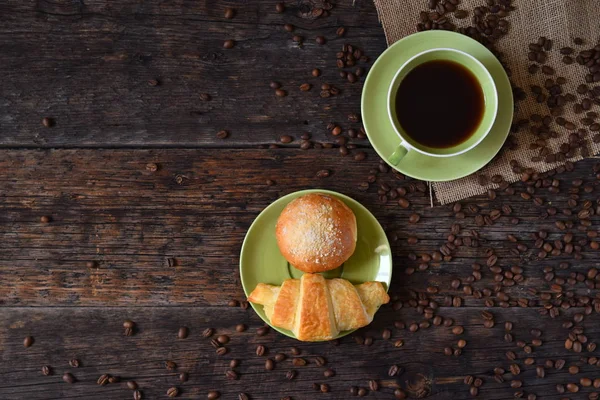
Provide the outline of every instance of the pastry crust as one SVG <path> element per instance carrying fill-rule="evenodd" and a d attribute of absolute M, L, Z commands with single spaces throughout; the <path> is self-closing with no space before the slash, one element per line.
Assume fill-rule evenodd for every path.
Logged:
<path fill-rule="evenodd" d="M 331 297 L 325 280 L 321 275 L 315 274 L 304 274 L 301 278 L 301 294 L 300 303 L 296 310 L 299 317 L 294 327 L 294 332 L 298 340 L 307 341 L 311 341 L 328 340 L 339 333 L 335 323 L 331 301 Z"/>
<path fill-rule="evenodd" d="M 342 279 L 334 279 L 328 280 L 317 274 L 304 274 L 301 279 L 289 279 L 283 282 L 281 287 L 259 283 L 248 299 L 252 303 L 263 305 L 266 314 L 273 326 L 291 330 L 299 341 L 316 341 L 329 340 L 337 336 L 340 331 L 355 329 L 368 325 L 372 320 L 375 313 L 381 305 L 389 302 L 389 298 L 381 282 L 368 282 L 354 286 L 349 281 Z"/>
<path fill-rule="evenodd" d="M 336 323 L 339 330 L 349 330 L 357 326 L 367 326 L 372 320 L 367 313 L 356 289 L 349 281 L 342 279 L 331 279 L 326 282 L 332 297 L 337 300 L 333 302 L 333 307 Z"/>
<path fill-rule="evenodd" d="M 338 199 L 330 195 L 322 193 L 312 193 L 300 197 L 292 201 L 285 207 L 278 219 L 276 227 L 276 236 L 279 249 L 288 262 L 296 268 L 308 273 L 322 272 L 337 268 L 347 260 L 355 251 L 357 238 L 357 231 L 356 218 L 351 209 Z"/>

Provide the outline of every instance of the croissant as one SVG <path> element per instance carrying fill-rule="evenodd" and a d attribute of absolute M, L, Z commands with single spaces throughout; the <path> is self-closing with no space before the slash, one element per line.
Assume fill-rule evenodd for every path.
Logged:
<path fill-rule="evenodd" d="M 277 286 L 259 283 L 248 298 L 250 302 L 263 305 L 266 315 L 274 326 L 292 331 L 298 340 L 305 341 L 318 341 L 334 339 L 341 331 L 356 329 L 368 325 L 373 319 L 374 314 L 381 305 L 389 302 L 389 298 L 381 282 L 367 282 L 355 286 L 345 279 L 331 279 L 327 280 L 319 274 L 305 274 L 299 279 L 286 279 L 281 286 Z"/>

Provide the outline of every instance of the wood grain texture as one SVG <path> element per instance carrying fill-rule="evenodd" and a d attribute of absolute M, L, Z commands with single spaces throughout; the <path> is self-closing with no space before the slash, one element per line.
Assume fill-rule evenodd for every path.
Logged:
<path fill-rule="evenodd" d="M 442 291 L 449 290 L 448 277 L 469 276 L 472 263 L 486 264 L 486 249 L 493 248 L 503 266 L 519 265 L 526 269 L 526 286 L 540 287 L 543 267 L 569 260 L 572 270 L 583 272 L 597 264 L 598 251 L 584 246 L 581 261 L 566 255 L 539 260 L 531 234 L 542 229 L 548 230 L 550 242 L 565 235 L 554 226 L 556 220 L 576 219 L 559 214 L 550 219 L 539 219 L 548 205 L 537 206 L 517 195 L 501 194 L 492 202 L 482 197 L 463 202 L 464 208 L 475 203 L 484 215 L 506 204 L 512 205 L 513 215 L 500 217 L 492 226 L 481 228 L 480 247 L 460 247 L 450 262 L 433 263 L 425 276 L 402 274 L 406 267 L 418 267 L 420 260 L 410 261 L 409 254 L 432 254 L 444 244 L 454 222 L 463 227 L 459 236 L 466 237 L 471 229 L 477 229 L 473 213 L 466 211 L 464 220 L 455 220 L 451 207 L 430 207 L 428 193 L 417 191 L 406 195 L 412 206 L 403 210 L 393 199 L 381 205 L 376 192 L 378 184 L 372 184 L 367 192 L 358 191 L 358 185 L 378 163 L 375 153 L 369 150 L 366 161 L 356 162 L 349 156 L 341 157 L 335 149 L 300 151 L 292 149 L 258 150 L 175 150 L 3 150 L 0 159 L 0 262 L 3 279 L 0 283 L 0 298 L 3 305 L 45 306 L 50 305 L 108 306 L 211 305 L 226 304 L 229 298 L 242 296 L 238 272 L 238 256 L 245 233 L 259 212 L 278 197 L 297 190 L 317 187 L 334 190 L 352 196 L 367 206 L 382 223 L 392 243 L 394 258 L 393 287 L 423 289 L 429 285 L 439 285 Z M 558 209 L 566 207 L 571 179 L 586 177 L 593 183 L 593 159 L 579 163 L 573 172 L 562 174 L 562 192 L 553 196 L 540 190 L 539 195 Z M 378 174 L 378 183 L 408 189 L 418 181 L 398 179 L 390 172 Z M 528 249 L 516 256 L 510 252 L 516 245 L 506 238 L 512 232 Z M 585 199 L 596 200 L 596 194 L 581 191 L 577 212 Z M 493 285 L 492 274 L 483 272 L 482 287 Z M 330 177 L 318 180 L 316 173 L 324 168 L 332 172 Z M 418 224 L 407 223 L 410 215 L 416 212 L 422 217 Z M 146 170 L 146 163 L 158 163 L 157 173 Z M 523 293 L 523 287 L 506 288 L 509 293 Z M 408 245 L 408 236 L 418 237 L 418 244 Z M 167 267 L 166 258 L 174 258 L 177 266 Z M 509 223 L 515 214 L 521 220 L 518 226 Z M 574 230 L 574 242 L 586 236 Z M 43 215 L 51 217 L 51 223 L 40 223 Z M 88 260 L 96 263 L 92 268 L 85 267 Z M 592 216 L 595 230 L 598 216 Z"/>
<path fill-rule="evenodd" d="M 338 1 L 328 18 L 314 18 L 307 13 L 322 5 L 321 0 L 288 2 L 285 14 L 275 14 L 273 2 L 251 1 L 11 0 L 0 3 L 0 70 L 4 76 L 0 102 L 0 282 L 0 399 L 132 399 L 132 392 L 122 384 L 96 385 L 99 376 L 106 373 L 137 381 L 146 399 L 165 398 L 168 387 L 179 386 L 182 399 L 204 399 L 209 390 L 220 390 L 222 399 L 236 400 L 243 391 L 253 400 L 270 400 L 290 396 L 295 400 L 350 399 L 349 386 L 368 387 L 368 379 L 376 379 L 382 388 L 366 398 L 391 399 L 397 386 L 418 397 L 413 385 L 424 387 L 428 399 L 471 399 L 464 377 L 471 374 L 484 380 L 478 398 L 497 400 L 515 397 L 508 372 L 502 385 L 493 380 L 494 367 L 509 368 L 506 351 L 515 351 L 525 395 L 534 393 L 541 399 L 559 399 L 556 384 L 577 383 L 580 377 L 598 378 L 598 366 L 587 365 L 581 357 L 597 356 L 597 350 L 578 354 L 563 348 L 569 330 L 561 324 L 571 321 L 584 328 L 588 343 L 600 340 L 597 311 L 577 322 L 586 309 L 571 299 L 593 299 L 599 297 L 591 268 L 598 268 L 599 255 L 576 218 L 587 200 L 594 211 L 598 206 L 598 181 L 592 158 L 578 163 L 574 170 L 558 175 L 560 193 L 535 188 L 540 205 L 521 197 L 527 186 L 518 182 L 512 195 L 499 190 L 494 201 L 484 195 L 461 202 L 464 218 L 457 218 L 453 205 L 431 208 L 426 184 L 388 172 L 377 172 L 380 160 L 364 139 L 349 141 L 361 148 L 342 158 L 338 148 L 299 150 L 301 133 L 310 132 L 313 142 L 334 143 L 325 126 L 331 121 L 356 130 L 360 124 L 347 122 L 347 114 L 359 112 L 362 81 L 352 85 L 339 77 L 334 56 L 344 42 L 360 47 L 373 61 L 385 48 L 385 40 L 371 1 Z M 261 338 L 254 333 L 263 323 L 253 311 L 225 306 L 232 299 L 244 299 L 238 273 L 239 252 L 246 230 L 262 209 L 284 194 L 308 188 L 330 189 L 349 195 L 369 208 L 383 225 L 393 246 L 394 270 L 390 294 L 393 301 L 379 311 L 373 324 L 334 344 L 303 344 L 273 332 Z M 548 245 L 572 231 L 581 259 L 567 253 L 540 259 L 533 234 L 546 230 Z M 427 322 L 415 299 L 435 308 L 435 314 L 466 328 L 462 335 L 454 335 L 449 327 L 423 327 L 413 334 L 407 326 Z M 505 302 L 492 291 L 498 278 L 485 264 L 493 251 L 508 283 L 511 267 L 522 267 L 523 282 L 501 287 Z M 478 246 L 459 245 L 449 261 L 423 262 L 441 250 L 453 228 L 464 243 L 479 231 Z M 218 356 L 201 333 L 208 326 L 231 336 L 228 355 Z M 268 347 L 267 358 L 283 351 L 288 357 L 268 373 L 254 350 L 259 343 Z M 532 342 L 531 328 L 541 329 L 542 346 L 533 348 L 534 365 L 525 366 L 526 355 L 515 341 Z M 545 378 L 536 378 L 535 366 L 557 359 L 567 360 L 564 370 L 547 369 Z M 513 209 L 485 227 L 477 227 L 476 214 L 488 216 L 508 205 Z M 241 359 L 238 381 L 228 381 L 224 375 L 230 359 Z M 318 87 L 326 82 L 341 88 L 341 95 L 321 100 Z M 190 380 L 183 384 L 163 365 L 168 359 L 178 364 L 177 372 L 189 372 Z M 289 347 L 298 346 L 309 365 L 293 368 Z M 306 41 L 301 49 L 281 26 L 291 22 Z M 257 149 L 258 145 L 273 144 L 284 134 L 296 140 L 280 149 Z M 461 356 L 444 356 L 444 347 L 456 347 L 459 338 L 468 342 Z M 281 82 L 290 95 L 278 99 L 268 85 L 272 79 Z M 401 208 L 389 189 L 406 190 L 409 208 Z M 122 323 L 127 317 L 137 322 L 138 332 L 125 338 Z M 513 321 L 513 342 L 504 341 L 504 321 Z M 586 231 L 598 232 L 599 212 L 595 210 Z M 483 310 L 492 312 L 496 326 L 484 328 Z M 311 389 L 314 382 L 330 384 L 331 392 L 324 394 Z M 399 377 L 386 376 L 392 363 L 406 369 Z M 190 327 L 189 339 L 176 339 L 179 326 Z M 71 386 L 60 378 L 68 370 L 79 381 Z M 223 18 L 226 5 L 237 9 L 233 20 Z M 586 398 L 593 389 L 584 388 L 568 398 Z M 295 381 L 286 381 L 284 372 L 293 369 L 299 373 Z M 539 313 L 552 306 L 559 314 L 554 319 Z M 222 49 L 226 38 L 237 41 L 233 50 Z M 52 117 L 56 126 L 43 128 L 42 117 Z M 375 338 L 372 346 L 357 345 L 359 338 Z M 327 366 L 317 367 L 314 356 L 326 356 Z M 474 280 L 473 265 L 481 264 L 481 279 Z M 346 38 L 336 38 L 335 30 L 347 26 Z M 572 376 L 566 369 L 575 363 L 582 373 Z M 231 133 L 224 141 L 215 137 L 222 128 Z M 49 365 L 55 374 L 42 376 L 41 366 Z M 544 269 L 552 268 L 555 280 L 544 279 Z M 22 347 L 25 336 L 34 336 L 32 347 Z M 392 330 L 390 341 L 380 338 L 385 327 Z M 235 333 L 238 323 L 248 324 L 248 332 Z M 72 357 L 81 360 L 79 369 L 67 365 Z M 324 46 L 315 44 L 317 34 L 328 38 Z M 298 89 L 304 82 L 314 85 L 308 93 Z M 323 71 L 318 79 L 309 74 L 315 66 Z M 573 228 L 558 229 L 557 222 L 573 223 Z M 335 377 L 323 377 L 327 367 L 335 369 Z M 365 161 L 353 160 L 358 151 L 365 151 Z M 557 215 L 544 216 L 548 207 L 556 207 Z M 317 179 L 317 172 L 326 169 L 331 176 Z M 421 217 L 417 224 L 408 223 L 414 212 Z M 397 338 L 405 341 L 400 349 L 391 345 Z M 157 163 L 158 171 L 147 170 L 147 163 Z M 201 101 L 201 93 L 209 93 L 212 101 Z M 560 293 L 550 284 L 562 281 Z M 554 293 L 547 303 L 539 296 Z M 571 206 L 573 216 L 561 211 Z"/>
<path fill-rule="evenodd" d="M 0 337 L 2 352 L 0 396 L 4 399 L 133 399 L 124 381 L 135 380 L 147 399 L 166 398 L 167 388 L 175 386 L 181 389 L 181 399 L 204 399 L 209 390 L 220 390 L 223 399 L 237 399 L 238 393 L 245 392 L 256 400 L 278 399 L 286 395 L 296 399 L 348 399 L 350 386 L 368 387 L 369 379 L 376 379 L 382 388 L 367 398 L 392 399 L 394 389 L 427 380 L 431 399 L 472 399 L 463 380 L 467 374 L 484 379 L 479 398 L 492 399 L 511 399 L 515 390 L 510 388 L 511 373 L 506 373 L 504 384 L 494 382 L 492 369 L 498 366 L 508 371 L 509 364 L 518 363 L 522 372 L 515 378 L 524 381 L 523 391 L 536 394 L 541 398 L 558 398 L 554 385 L 578 381 L 579 376 L 597 377 L 597 367 L 581 364 L 579 355 L 565 350 L 563 344 L 567 330 L 548 318 L 540 318 L 534 309 L 510 309 L 495 311 L 497 325 L 491 329 L 483 328 L 478 309 L 440 308 L 439 314 L 453 319 L 465 327 L 465 334 L 456 337 L 448 327 L 432 327 L 415 333 L 394 329 L 390 322 L 396 319 L 408 321 L 415 316 L 412 310 L 402 309 L 396 313 L 388 305 L 380 310 L 371 326 L 341 340 L 338 346 L 327 343 L 301 343 L 272 332 L 262 337 L 256 336 L 256 328 L 262 326 L 253 311 L 221 307 L 189 308 L 185 307 L 151 308 L 128 310 L 120 308 L 9 308 L 0 313 Z M 535 364 L 528 366 L 523 363 L 528 355 L 511 343 L 502 341 L 504 321 L 513 321 L 515 338 L 529 342 L 532 337 L 529 331 L 534 326 L 542 330 L 543 345 L 534 351 Z M 218 357 L 207 339 L 200 334 L 207 327 L 214 327 L 216 334 L 228 334 L 232 340 L 226 345 L 230 352 Z M 535 367 L 548 360 L 565 359 L 566 367 L 561 370 L 547 369 L 545 378 L 535 378 Z M 468 341 L 461 357 L 443 356 L 442 349 L 460 338 Z M 586 333 L 591 339 L 600 337 L 599 316 L 595 314 L 585 320 Z M 239 380 L 231 381 L 225 378 L 230 359 L 240 359 Z M 264 371 L 265 360 L 280 352 L 287 354 L 287 359 L 276 364 L 274 371 Z M 139 328 L 135 336 L 123 337 L 122 321 L 127 318 L 134 320 Z M 309 364 L 302 367 L 292 366 L 291 346 L 298 347 Z M 119 376 L 123 382 L 100 387 L 95 381 L 103 374 Z M 329 384 L 331 392 L 324 394 L 312 390 L 313 382 Z M 393 363 L 401 366 L 405 372 L 396 377 L 388 377 L 388 369 Z M 353 336 L 374 337 L 372 346 L 357 345 Z M 60 379 L 65 372 L 71 372 L 78 381 L 71 386 Z M 187 339 L 177 339 L 177 332 L 180 326 L 188 326 L 190 334 Z M 380 339 L 383 326 L 393 329 L 392 340 Z M 33 347 L 24 348 L 22 342 L 25 335 L 34 335 Z M 582 373 L 575 376 L 568 374 L 567 366 L 580 365 Z M 234 329 L 236 323 L 245 323 L 250 327 L 245 333 L 236 333 Z M 256 356 L 255 349 L 260 343 L 268 348 L 265 357 Z M 181 384 L 176 376 L 180 371 L 189 373 L 189 381 Z M 45 376 L 40 372 L 43 365 L 51 366 L 54 375 Z M 324 356 L 328 364 L 320 367 L 315 364 L 315 356 Z M 167 360 L 176 362 L 177 371 L 168 371 L 164 364 Z M 285 373 L 294 369 L 298 376 L 292 381 L 285 380 Z M 335 377 L 325 378 L 322 374 L 328 367 L 335 370 Z M 518 359 L 509 362 L 504 354 L 514 350 Z M 74 358 L 80 360 L 80 368 L 71 368 L 68 361 Z M 392 341 L 401 338 L 406 342 L 402 348 L 395 348 Z M 585 397 L 593 389 L 583 388 L 579 395 Z M 568 317 L 581 310 L 571 309 L 564 317 Z"/>
<path fill-rule="evenodd" d="M 95 0 L 82 2 L 68 0 L 60 1 L 6 1 L 0 7 L 3 19 L 0 29 L 0 70 L 5 78 L 0 96 L 1 147 L 99 147 L 131 146 L 154 147 L 250 146 L 276 141 L 282 133 L 298 136 L 307 131 L 321 141 L 327 137 L 325 126 L 329 120 L 345 122 L 348 112 L 359 113 L 362 83 L 351 84 L 338 76 L 335 54 L 345 42 L 361 47 L 373 61 L 385 48 L 385 41 L 372 1 L 340 2 L 327 18 L 305 18 L 302 12 L 316 8 L 318 4 L 305 1 L 289 4 L 284 14 L 275 14 L 273 2 L 211 1 L 119 1 Z M 320 85 L 326 82 L 339 86 L 341 95 L 327 99 L 319 98 Z M 289 96 L 277 98 L 268 83 L 273 80 L 281 82 Z M 226 5 L 237 9 L 235 18 L 227 21 L 223 16 Z M 225 142 L 214 137 L 222 129 L 230 130 L 230 138 Z M 50 129 L 41 126 L 43 117 L 52 117 L 56 125 Z M 340 25 L 348 26 L 346 38 L 339 38 L 334 34 Z M 301 49 L 291 40 L 294 33 L 306 38 Z M 315 44 L 316 35 L 325 35 L 329 41 L 323 46 Z M 236 46 L 229 50 L 223 49 L 223 41 L 234 38 Z M 285 22 L 298 26 L 293 34 L 282 29 Z M 304 83 L 313 84 L 311 92 L 301 92 L 298 87 Z M 312 68 L 320 68 L 323 73 L 318 79 L 311 76 Z M 211 94 L 212 101 L 200 100 L 201 93 Z M 159 86 L 147 85 L 150 79 L 158 80 Z"/>

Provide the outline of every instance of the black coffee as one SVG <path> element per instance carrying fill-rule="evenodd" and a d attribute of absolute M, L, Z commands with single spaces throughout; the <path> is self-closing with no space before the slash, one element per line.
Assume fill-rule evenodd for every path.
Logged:
<path fill-rule="evenodd" d="M 395 104 L 398 120 L 405 133 L 415 141 L 423 145 L 434 148 L 447 148 L 455 146 L 469 139 L 476 131 L 483 117 L 485 104 L 483 91 L 475 76 L 467 69 L 456 62 L 444 60 L 426 62 L 416 67 L 408 73 L 401 83 L 396 95 Z"/>

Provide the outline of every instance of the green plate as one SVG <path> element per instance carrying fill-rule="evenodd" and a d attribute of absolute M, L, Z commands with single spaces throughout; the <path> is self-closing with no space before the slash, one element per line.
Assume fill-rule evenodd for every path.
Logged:
<path fill-rule="evenodd" d="M 507 138 L 513 118 L 513 102 L 512 89 L 506 73 L 498 60 L 491 52 L 478 42 L 464 35 L 447 31 L 425 31 L 408 36 L 398 41 L 388 48 L 377 60 L 369 72 L 363 89 L 361 106 L 363 123 L 370 142 L 382 159 L 404 175 L 427 181 L 446 181 L 461 178 L 477 171 L 487 164 L 499 151 Z M 416 151 L 410 151 L 397 166 L 391 165 L 388 159 L 401 141 L 395 132 L 387 113 L 387 94 L 393 78 L 400 67 L 415 54 L 434 48 L 450 48 L 464 51 L 477 59 L 488 69 L 494 80 L 498 94 L 498 113 L 494 124 L 489 134 L 478 146 L 468 152 L 452 157 L 433 157 L 424 155 Z"/>
<path fill-rule="evenodd" d="M 384 231 L 375 217 L 362 205 L 350 197 L 335 192 L 324 190 L 305 190 L 289 194 L 275 201 L 261 212 L 250 227 L 243 242 L 240 258 L 240 275 L 244 291 L 247 297 L 260 282 L 280 286 L 285 279 L 302 277 L 303 272 L 292 267 L 282 255 L 277 245 L 275 234 L 276 222 L 284 207 L 294 199 L 303 195 L 311 193 L 326 193 L 339 199 L 352 209 L 356 217 L 357 223 L 357 243 L 355 252 L 342 266 L 334 270 L 323 273 L 326 278 L 332 278 L 341 277 L 348 280 L 354 284 L 358 284 L 368 281 L 378 281 L 384 283 L 389 288 L 392 271 L 392 259 L 390 246 Z M 290 331 L 278 328 L 271 325 L 263 310 L 263 306 L 251 304 L 255 311 L 264 321 L 276 330 L 290 337 L 295 338 L 294 334 Z M 338 337 L 346 336 L 350 331 L 346 331 L 339 333 Z"/>

